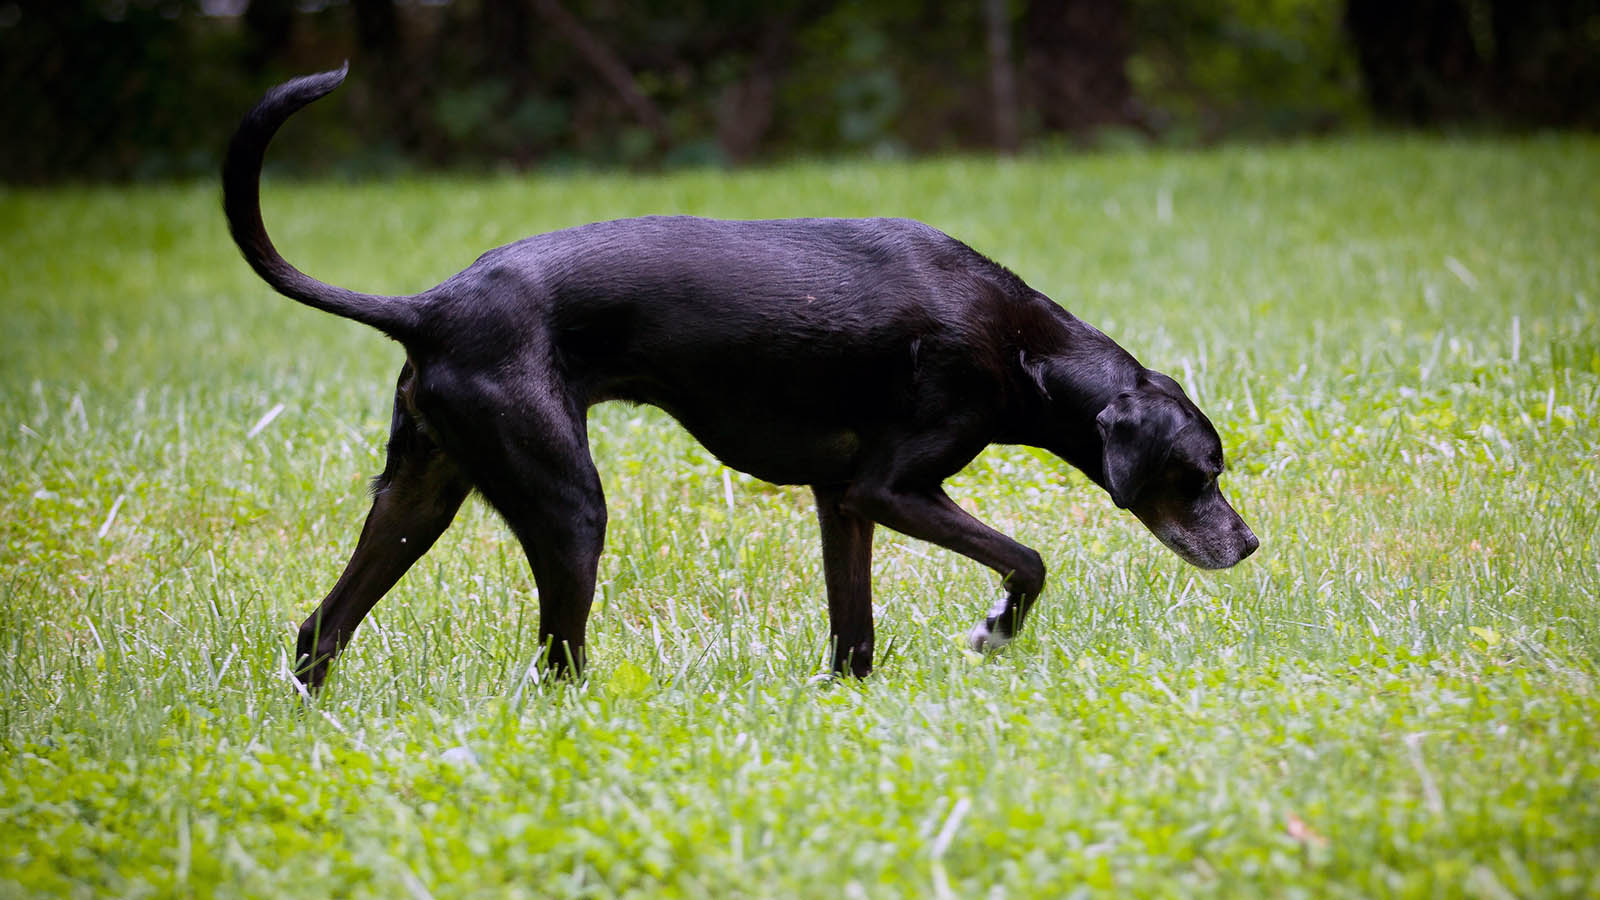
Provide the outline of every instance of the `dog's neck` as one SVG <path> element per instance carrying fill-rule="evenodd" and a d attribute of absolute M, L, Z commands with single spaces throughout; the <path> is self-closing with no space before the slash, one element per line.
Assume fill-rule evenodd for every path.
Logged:
<path fill-rule="evenodd" d="M 1035 422 L 1035 431 L 1025 443 L 1051 451 L 1085 473 L 1091 480 L 1103 485 L 1103 441 L 1095 419 L 1117 395 L 1137 388 L 1146 370 L 1137 359 L 1096 328 L 1057 306 L 1057 312 L 1039 335 L 1040 339 L 1034 351 L 1040 361 L 1040 370 L 1033 375 L 1043 389 L 1044 401 Z"/>

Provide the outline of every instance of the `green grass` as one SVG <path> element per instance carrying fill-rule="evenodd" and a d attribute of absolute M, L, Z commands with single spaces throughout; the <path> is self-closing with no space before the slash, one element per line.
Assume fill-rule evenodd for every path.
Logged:
<path fill-rule="evenodd" d="M 1078 474 L 1040 452 L 994 447 L 951 483 L 959 502 L 1043 552 L 1053 579 L 1023 638 L 998 658 L 979 662 L 958 641 L 998 591 L 993 575 L 962 558 L 880 531 L 875 572 L 881 665 L 865 685 L 824 680 L 823 584 L 809 493 L 730 474 L 657 411 L 612 405 L 591 412 L 591 436 L 612 509 L 586 684 L 537 685 L 531 577 L 500 522 L 476 502 L 365 624 L 322 699 L 303 708 L 285 674 L 292 631 L 336 577 L 365 511 L 365 479 L 379 470 L 398 349 L 372 333 L 268 294 L 225 241 L 214 185 L 0 192 L 0 896 L 581 896 L 1052 897 L 1087 895 L 1579 897 L 1600 894 L 1600 473 L 1600 144 L 1589 138 L 1517 142 L 1364 141 L 1205 153 L 798 166 L 758 172 L 338 184 L 268 181 L 266 219 L 286 256 L 330 282 L 402 292 L 430 286 L 492 245 L 567 224 L 654 211 L 737 217 L 894 214 L 924 219 L 976 245 L 1188 387 L 1222 431 L 1233 466 L 1225 486 L 1265 542 L 1258 555 L 1224 574 L 1188 569 Z"/>

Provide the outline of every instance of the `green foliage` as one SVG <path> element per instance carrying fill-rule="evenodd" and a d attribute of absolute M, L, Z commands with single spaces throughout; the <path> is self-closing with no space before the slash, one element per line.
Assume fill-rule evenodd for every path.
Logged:
<path fill-rule="evenodd" d="M 1285 134 L 1325 131 L 1361 123 L 1368 116 L 1355 54 L 1342 29 L 1343 4 L 1317 0 L 1179 0 L 1135 0 L 1131 4 L 1137 45 L 1127 69 L 1137 95 L 1159 119 L 1170 140 L 1209 138 L 1238 133 Z"/>
<path fill-rule="evenodd" d="M 589 681 L 579 686 L 538 683 L 531 579 L 504 527 L 476 504 L 376 610 L 318 701 L 303 705 L 285 675 L 292 630 L 335 578 L 365 510 L 364 478 L 379 469 L 398 350 L 377 336 L 269 294 L 236 258 L 207 185 L 0 192 L 0 422 L 0 893 L 9 896 L 1410 896 L 1594 896 L 1600 815 L 1599 603 L 1600 267 L 1589 243 L 1600 228 L 1600 146 L 1582 139 L 1518 142 L 1358 142 L 1207 153 L 796 166 L 730 175 L 408 178 L 381 185 L 268 182 L 266 219 L 285 254 L 321 278 L 369 290 L 412 291 L 435 283 L 488 247 L 545 229 L 635 213 L 911 215 L 963 237 L 1187 385 L 1223 432 L 1231 463 L 1225 486 L 1265 541 L 1257 556 L 1223 574 L 1187 569 L 1079 475 L 1040 452 L 992 448 L 951 484 L 960 503 L 1044 552 L 1053 580 L 1025 635 L 1002 656 L 979 661 L 959 641 L 998 587 L 978 565 L 885 532 L 876 544 L 881 668 L 865 685 L 824 679 L 822 580 L 809 494 L 729 473 L 657 411 L 608 404 L 590 414 L 591 437 L 612 508 Z"/>

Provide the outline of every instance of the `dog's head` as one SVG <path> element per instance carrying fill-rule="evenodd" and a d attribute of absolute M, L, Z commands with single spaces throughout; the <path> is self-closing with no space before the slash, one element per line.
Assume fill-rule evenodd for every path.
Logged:
<path fill-rule="evenodd" d="M 1187 562 L 1206 569 L 1228 568 L 1246 558 L 1260 545 L 1257 538 L 1221 493 L 1217 480 L 1224 467 L 1221 441 L 1213 426 L 1170 377 L 1149 371 L 1135 389 L 1118 394 L 1096 417 L 1103 444 L 1103 484 L 1118 507 L 1130 510 L 1158 539 Z"/>

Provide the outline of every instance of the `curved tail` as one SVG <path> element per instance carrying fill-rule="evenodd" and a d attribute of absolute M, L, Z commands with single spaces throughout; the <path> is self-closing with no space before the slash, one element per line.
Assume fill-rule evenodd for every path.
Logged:
<path fill-rule="evenodd" d="M 243 119 L 229 142 L 223 168 L 223 206 L 232 236 L 248 264 L 275 290 L 306 305 L 372 326 L 401 341 L 416 332 L 419 313 L 412 298 L 362 294 L 319 281 L 294 268 L 276 250 L 266 232 L 259 205 L 259 181 L 266 145 L 291 114 L 336 89 L 346 78 L 348 62 L 339 69 L 294 79 L 271 89 Z"/>

